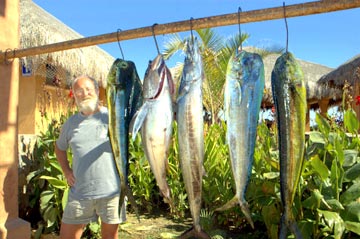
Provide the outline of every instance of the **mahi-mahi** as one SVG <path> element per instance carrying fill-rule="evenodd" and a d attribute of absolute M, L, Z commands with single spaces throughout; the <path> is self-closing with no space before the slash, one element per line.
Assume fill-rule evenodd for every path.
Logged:
<path fill-rule="evenodd" d="M 295 194 L 301 175 L 304 156 L 305 142 L 305 126 L 307 101 L 306 100 L 306 90 L 303 73 L 299 65 L 293 55 L 289 52 L 285 52 L 277 59 L 271 77 L 272 91 L 276 113 L 278 131 L 278 135 L 280 166 L 280 188 L 281 200 L 283 208 L 279 238 L 283 239 L 287 237 L 287 227 L 298 238 L 303 238 L 296 222 L 292 211 Z"/>
<path fill-rule="evenodd" d="M 250 225 L 254 227 L 249 207 L 245 197 L 248 182 L 251 175 L 255 146 L 259 114 L 264 88 L 264 65 L 260 55 L 242 50 L 243 51 L 236 51 L 231 57 L 228 64 L 225 86 L 224 100 L 225 118 L 227 126 L 226 139 L 229 148 L 232 170 L 236 188 L 235 196 L 223 206 L 216 211 L 226 210 L 238 204 Z"/>

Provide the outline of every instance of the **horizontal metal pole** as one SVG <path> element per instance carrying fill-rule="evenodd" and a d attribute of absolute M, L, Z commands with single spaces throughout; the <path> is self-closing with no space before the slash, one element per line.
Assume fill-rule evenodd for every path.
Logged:
<path fill-rule="evenodd" d="M 163 24 L 157 24 L 151 26 L 116 32 L 77 39 L 61 42 L 40 46 L 23 49 L 8 49 L 0 52 L 0 63 L 4 63 L 14 58 L 18 58 L 35 55 L 84 47 L 108 43 L 113 42 L 147 37 L 155 35 L 160 35 L 199 29 L 217 27 L 238 24 L 238 12 L 234 13 L 201 18 L 181 21 Z M 331 12 L 349 9 L 360 7 L 360 0 L 324 0 L 319 1 L 285 6 L 285 14 L 286 18 L 310 15 L 315 14 Z M 284 6 L 279 7 L 240 12 L 240 23 L 243 24 L 253 22 L 257 22 L 284 18 Z"/>

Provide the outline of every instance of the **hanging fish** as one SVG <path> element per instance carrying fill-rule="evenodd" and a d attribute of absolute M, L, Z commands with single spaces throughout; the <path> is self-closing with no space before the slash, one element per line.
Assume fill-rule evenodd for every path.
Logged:
<path fill-rule="evenodd" d="M 120 205 L 122 205 L 126 194 L 131 203 L 136 207 L 135 201 L 132 194 L 128 181 L 129 140 L 129 125 L 133 116 L 142 103 L 142 85 L 137 73 L 135 65 L 133 62 L 120 59 L 116 59 L 110 69 L 107 79 L 106 95 L 109 113 L 109 134 L 115 161 L 119 173 L 121 186 Z"/>
<path fill-rule="evenodd" d="M 294 57 L 291 53 L 286 52 L 277 59 L 271 77 L 272 91 L 276 114 L 278 131 L 278 135 L 280 164 L 280 186 L 281 200 L 283 208 L 279 238 L 283 239 L 287 237 L 287 227 L 298 238 L 303 238 L 298 227 L 292 212 L 292 208 L 297 186 L 301 175 L 304 157 L 305 137 L 305 125 L 307 101 L 306 100 L 306 91 L 303 73 L 299 65 Z"/>
<path fill-rule="evenodd" d="M 196 39 L 192 39 L 186 43 L 187 47 L 186 56 L 177 99 L 177 117 L 178 133 L 179 153 L 181 169 L 190 207 L 193 223 L 193 227 L 183 233 L 180 237 L 182 239 L 193 237 L 207 239 L 211 237 L 202 230 L 200 223 L 201 195 L 202 195 L 202 176 L 204 172 L 203 167 L 204 150 L 203 121 L 202 86 L 204 75 L 202 61 L 198 46 Z"/>
<path fill-rule="evenodd" d="M 224 100 L 225 118 L 227 124 L 226 139 L 229 148 L 232 170 L 236 188 L 235 196 L 223 206 L 215 210 L 220 211 L 229 209 L 239 203 L 241 209 L 249 223 L 254 229 L 254 224 L 252 220 L 248 204 L 245 198 L 246 190 L 251 173 L 252 166 L 255 147 L 257 129 L 260 107 L 263 95 L 265 81 L 264 78 L 264 65 L 261 57 L 257 54 L 244 51 L 239 51 L 230 58 L 228 65 L 225 86 Z"/>
<path fill-rule="evenodd" d="M 159 54 L 154 60 L 150 62 L 145 74 L 143 85 L 143 93 L 144 103 L 136 115 L 132 124 L 132 135 L 134 139 L 140 128 L 143 147 L 147 158 L 160 190 L 165 202 L 167 202 L 173 210 L 173 203 L 171 197 L 171 193 L 166 178 L 166 171 L 168 167 L 168 151 L 171 140 L 172 132 L 173 114 L 174 116 L 173 107 L 172 96 L 174 92 L 174 86 L 171 74 L 161 54 Z"/>

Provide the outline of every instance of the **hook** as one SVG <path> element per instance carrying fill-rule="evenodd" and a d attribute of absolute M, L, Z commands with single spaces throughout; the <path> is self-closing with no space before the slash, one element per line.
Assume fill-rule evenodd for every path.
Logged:
<path fill-rule="evenodd" d="M 242 39 L 241 35 L 240 20 L 240 12 L 242 11 L 240 6 L 238 9 L 238 21 L 239 35 L 240 44 L 239 48 L 241 52 L 242 50 Z"/>
<path fill-rule="evenodd" d="M 193 45 L 194 43 L 193 28 L 192 22 L 193 18 L 194 17 L 191 17 L 190 20 L 190 25 L 191 39 Z"/>
<path fill-rule="evenodd" d="M 283 7 L 284 17 L 286 29 L 286 52 L 288 52 L 288 26 L 286 16 L 285 6 L 285 2 L 283 2 Z"/>
<path fill-rule="evenodd" d="M 159 48 L 158 45 L 154 31 L 154 27 L 159 24 L 156 23 L 154 24 L 153 24 L 152 28 L 152 32 L 153 36 L 156 46 L 158 54 L 160 54 Z"/>
<path fill-rule="evenodd" d="M 7 65 L 12 63 L 14 61 L 15 55 L 15 49 L 13 49 L 13 50 L 9 48 L 5 50 L 4 55 L 4 61 L 6 65 L 7 63 Z M 11 60 L 8 60 L 8 53 L 11 52 L 12 50 L 13 56 Z"/>
<path fill-rule="evenodd" d="M 119 36 L 119 32 L 123 30 L 119 29 L 117 31 L 117 38 L 118 44 L 122 57 L 123 61 L 124 60 L 124 56 L 120 43 Z"/>

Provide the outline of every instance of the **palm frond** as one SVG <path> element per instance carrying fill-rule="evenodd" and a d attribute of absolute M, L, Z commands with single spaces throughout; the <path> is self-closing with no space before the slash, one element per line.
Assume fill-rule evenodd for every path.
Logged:
<path fill-rule="evenodd" d="M 170 34 L 169 36 L 169 40 L 165 43 L 164 47 L 163 56 L 165 60 L 167 60 L 171 58 L 176 52 L 180 50 L 185 51 L 185 45 L 186 39 L 180 39 L 182 38 L 178 35 L 180 34 Z"/>

